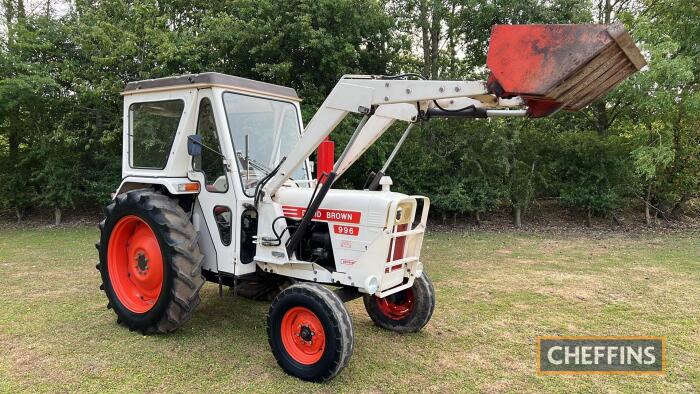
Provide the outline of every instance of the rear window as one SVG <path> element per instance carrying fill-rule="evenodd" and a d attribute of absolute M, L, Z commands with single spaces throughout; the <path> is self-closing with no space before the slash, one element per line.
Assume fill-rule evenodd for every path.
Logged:
<path fill-rule="evenodd" d="M 184 108 L 184 103 L 181 99 L 155 102 L 135 103 L 130 106 L 129 116 L 130 120 L 131 160 L 131 167 L 138 168 L 144 168 L 163 169 L 167 163 L 173 142 Z"/>

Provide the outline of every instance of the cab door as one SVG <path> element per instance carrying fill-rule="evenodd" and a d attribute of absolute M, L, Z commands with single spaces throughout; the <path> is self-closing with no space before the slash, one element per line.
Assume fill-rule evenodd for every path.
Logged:
<path fill-rule="evenodd" d="M 213 272 L 234 274 L 235 263 L 236 227 L 236 198 L 231 176 L 231 165 L 225 158 L 224 151 L 221 141 L 226 139 L 222 137 L 221 131 L 226 129 L 216 119 L 214 107 L 214 101 L 210 90 L 200 90 L 196 115 L 196 134 L 201 136 L 203 146 L 201 155 L 193 157 L 189 174 L 189 178 L 200 183 L 201 189 L 196 201 L 193 214 L 193 221 L 195 228 L 200 234 L 199 241 L 200 249 L 205 256 L 203 269 Z"/>

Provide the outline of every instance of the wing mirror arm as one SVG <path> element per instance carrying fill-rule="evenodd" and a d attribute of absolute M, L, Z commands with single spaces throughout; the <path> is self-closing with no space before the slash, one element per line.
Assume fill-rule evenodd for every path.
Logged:
<path fill-rule="evenodd" d="M 201 156 L 203 148 L 208 150 L 212 152 L 223 158 L 226 158 L 221 152 L 208 146 L 203 143 L 201 135 L 190 135 L 188 137 L 187 146 L 188 154 L 193 157 L 197 156 Z"/>

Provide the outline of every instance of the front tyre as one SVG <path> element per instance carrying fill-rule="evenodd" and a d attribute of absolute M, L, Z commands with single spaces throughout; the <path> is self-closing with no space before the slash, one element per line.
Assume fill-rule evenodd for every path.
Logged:
<path fill-rule="evenodd" d="M 297 283 L 287 288 L 276 297 L 270 307 L 267 319 L 267 329 L 268 339 L 273 355 L 282 369 L 289 374 L 304 380 L 318 382 L 330 380 L 346 367 L 352 354 L 354 343 L 354 335 L 350 317 L 341 299 L 333 292 L 320 284 L 312 283 Z"/>
<path fill-rule="evenodd" d="M 435 307 L 435 293 L 432 283 L 424 271 L 421 276 L 415 279 L 412 287 L 382 298 L 372 295 L 365 295 L 363 299 L 366 310 L 374 323 L 381 328 L 401 333 L 418 332 L 429 322 Z"/>
<path fill-rule="evenodd" d="M 139 189 L 118 195 L 106 209 L 106 219 L 100 223 L 101 237 L 98 246 L 100 262 L 97 266 L 103 281 L 101 288 L 107 295 L 109 308 L 113 309 L 117 315 L 117 322 L 145 334 L 164 333 L 174 331 L 190 319 L 195 308 L 200 303 L 199 292 L 204 283 L 201 268 L 203 257 L 199 250 L 196 233 L 186 214 L 175 200 L 149 189 Z"/>

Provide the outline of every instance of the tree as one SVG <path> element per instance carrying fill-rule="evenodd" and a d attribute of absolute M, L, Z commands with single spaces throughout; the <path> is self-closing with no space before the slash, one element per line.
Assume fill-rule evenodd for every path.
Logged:
<path fill-rule="evenodd" d="M 595 132 L 574 134 L 565 146 L 561 146 L 561 156 L 566 157 L 566 161 L 559 161 L 558 177 L 561 181 L 560 195 L 563 205 L 585 212 L 586 217 L 586 224 L 590 227 L 593 214 L 611 215 L 615 209 L 619 207 L 630 183 L 631 171 L 627 159 L 629 152 L 620 139 L 600 139 Z"/>
<path fill-rule="evenodd" d="M 37 163 L 25 155 L 32 149 L 31 141 L 45 130 L 49 123 L 48 118 L 52 111 L 52 100 L 59 88 L 52 77 L 50 68 L 41 53 L 47 48 L 47 35 L 43 29 L 47 27 L 47 21 L 27 20 L 24 14 L 24 7 L 21 1 L 16 4 L 16 14 L 10 1 L 5 1 L 5 6 L 8 11 L 6 22 L 8 33 L 0 61 L 0 137 L 6 141 L 6 149 L 0 160 L 3 170 L 0 174 L 0 201 L 5 207 L 14 210 L 18 221 L 22 220 L 25 212 L 32 204 L 36 194 L 31 179 Z M 36 62 L 42 58 L 42 63 Z"/>
<path fill-rule="evenodd" d="M 51 1 L 27 14 L 24 0 L 3 0 L 5 34 L 0 41 L 0 206 L 14 211 L 18 219 L 37 205 L 53 211 L 57 220 L 65 209 L 102 206 L 119 182 L 122 126 L 120 92 L 128 81 L 205 71 L 217 71 L 294 87 L 304 99 L 303 116 L 307 121 L 343 73 L 394 74 L 413 72 L 440 79 L 486 79 L 485 62 L 491 25 L 499 23 L 538 23 L 623 22 L 642 46 L 650 66 L 580 113 L 559 113 L 550 119 L 518 120 L 431 121 L 428 125 L 414 130 L 389 170 L 395 190 L 431 196 L 437 216 L 473 214 L 478 224 L 483 213 L 502 207 L 512 210 L 514 224 L 518 227 L 533 198 L 558 197 L 564 205 L 587 215 L 609 215 L 627 199 L 644 199 L 649 223 L 657 214 L 670 219 L 680 217 L 689 201 L 700 196 L 700 45 L 700 11 L 693 2 L 677 0 L 371 0 L 230 1 L 80 0 L 73 2 L 67 15 L 55 15 Z M 370 171 L 380 169 L 406 125 L 395 126 L 339 179 L 339 186 L 361 187 Z M 352 116 L 332 136 L 341 151 L 359 120 Z"/>

